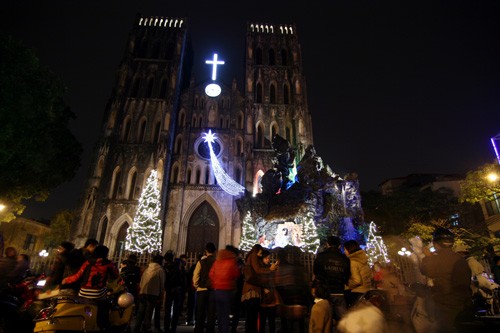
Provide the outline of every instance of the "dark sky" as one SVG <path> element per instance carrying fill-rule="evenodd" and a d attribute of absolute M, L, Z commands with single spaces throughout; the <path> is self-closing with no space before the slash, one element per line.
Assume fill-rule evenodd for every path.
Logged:
<path fill-rule="evenodd" d="M 358 172 L 362 191 L 374 189 L 385 179 L 415 173 L 464 173 L 495 159 L 489 139 L 500 132 L 500 3 L 496 1 L 391 1 L 253 1 L 196 1 L 118 0 L 80 1 L 66 0 L 30 1 L 16 0 L 2 4 L 0 29 L 20 39 L 35 50 L 42 62 L 63 79 L 68 88 L 67 102 L 78 118 L 70 125 L 84 148 L 82 166 L 73 182 L 60 185 L 46 203 L 28 205 L 24 217 L 51 218 L 57 210 L 74 208 L 84 189 L 84 180 L 88 173 L 93 146 L 97 140 L 104 109 L 114 84 L 115 74 L 124 51 L 128 35 L 137 13 L 188 18 L 195 53 L 196 79 L 203 80 L 210 76 L 210 68 L 203 63 L 215 50 L 226 63 L 218 72 L 224 82 L 229 83 L 234 78 L 243 83 L 246 22 L 252 22 L 296 24 L 301 45 L 307 85 L 309 109 L 313 117 L 315 150 L 336 173 Z"/>

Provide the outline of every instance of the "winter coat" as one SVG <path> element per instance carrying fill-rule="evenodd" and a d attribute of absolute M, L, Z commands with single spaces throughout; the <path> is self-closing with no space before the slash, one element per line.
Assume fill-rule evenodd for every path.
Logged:
<path fill-rule="evenodd" d="M 309 322 L 309 333 L 330 333 L 332 330 L 332 311 L 331 306 L 329 301 L 325 299 L 317 299 L 311 309 L 310 317 Z"/>
<path fill-rule="evenodd" d="M 142 275 L 140 283 L 140 292 L 138 293 L 145 295 L 160 296 L 164 290 L 165 280 L 165 272 L 162 266 L 155 262 L 151 262 L 145 270 Z"/>
<path fill-rule="evenodd" d="M 351 275 L 348 282 L 348 288 L 353 292 L 364 293 L 372 289 L 372 284 L 373 274 L 371 269 L 368 263 L 368 257 L 365 251 L 361 250 L 357 251 L 348 255 L 350 261 Z"/>
<path fill-rule="evenodd" d="M 340 250 L 333 247 L 329 247 L 324 251 L 318 254 L 313 265 L 313 270 L 315 279 L 326 287 L 330 293 L 341 293 L 343 292 L 351 274 L 350 269 L 350 260 L 345 255 L 340 252 Z"/>
<path fill-rule="evenodd" d="M 114 279 L 118 278 L 119 274 L 118 270 L 114 264 L 110 261 L 106 259 L 99 258 L 93 263 L 87 260 L 81 267 L 78 272 L 72 275 L 65 278 L 62 282 L 64 284 L 71 284 L 83 279 L 81 284 L 81 288 L 89 289 L 98 290 L 105 288 L 109 278 Z"/>
<path fill-rule="evenodd" d="M 212 288 L 215 290 L 236 290 L 237 284 L 237 280 L 241 273 L 237 265 L 236 259 L 236 255 L 232 252 L 228 250 L 223 249 L 218 252 L 217 257 L 209 272 L 209 276 L 211 283 Z"/>
<path fill-rule="evenodd" d="M 270 268 L 265 266 L 261 264 L 257 251 L 252 251 L 248 256 L 245 262 L 245 265 L 249 265 L 252 267 L 254 274 L 270 274 L 271 272 Z M 253 284 L 247 283 L 249 282 L 245 280 L 242 291 L 242 295 L 245 295 L 247 292 L 252 291 L 255 293 L 253 294 L 258 296 L 256 297 L 260 297 L 260 291 L 261 287 Z"/>

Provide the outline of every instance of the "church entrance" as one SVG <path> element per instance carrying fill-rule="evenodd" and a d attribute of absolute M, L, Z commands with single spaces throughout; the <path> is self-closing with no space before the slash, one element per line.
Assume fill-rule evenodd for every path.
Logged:
<path fill-rule="evenodd" d="M 213 207 L 205 200 L 194 212 L 189 222 L 186 248 L 186 252 L 196 252 L 203 253 L 206 243 L 213 242 L 218 247 L 219 237 L 219 223 L 217 215 Z"/>

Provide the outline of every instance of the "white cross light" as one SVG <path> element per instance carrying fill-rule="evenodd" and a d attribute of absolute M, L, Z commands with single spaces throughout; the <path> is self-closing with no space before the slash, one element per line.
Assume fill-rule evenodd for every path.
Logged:
<path fill-rule="evenodd" d="M 223 61 L 218 61 L 218 56 L 215 52 L 214 55 L 213 60 L 206 60 L 206 64 L 211 64 L 212 66 L 212 80 L 216 81 L 217 69 L 217 65 L 222 65 L 226 63 Z"/>

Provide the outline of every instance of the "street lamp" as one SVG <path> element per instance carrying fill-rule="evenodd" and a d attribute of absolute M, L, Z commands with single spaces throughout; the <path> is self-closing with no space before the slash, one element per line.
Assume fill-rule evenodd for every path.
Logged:
<path fill-rule="evenodd" d="M 492 172 L 488 174 L 486 178 L 487 178 L 488 181 L 494 183 L 492 182 L 496 182 L 499 178 L 498 175 L 494 172 Z"/>

